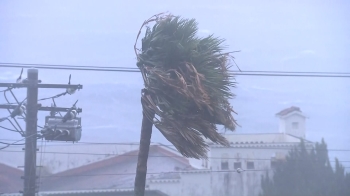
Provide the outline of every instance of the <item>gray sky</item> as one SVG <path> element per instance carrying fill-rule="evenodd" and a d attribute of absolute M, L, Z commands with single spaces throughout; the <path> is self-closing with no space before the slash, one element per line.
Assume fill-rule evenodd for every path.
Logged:
<path fill-rule="evenodd" d="M 199 24 L 199 35 L 205 36 L 212 33 L 227 40 L 228 51 L 242 50 L 235 54 L 236 62 L 243 71 L 311 71 L 350 72 L 350 22 L 350 1 L 344 0 L 324 1 L 262 1 L 258 0 L 252 1 L 217 0 L 186 1 L 182 0 L 174 1 L 93 1 L 83 0 L 19 1 L 1 0 L 0 5 L 0 63 L 30 63 L 61 64 L 90 66 L 112 66 L 135 67 L 135 56 L 133 46 L 140 26 L 144 20 L 155 14 L 166 11 L 187 18 L 195 18 Z M 275 127 L 274 114 L 279 110 L 292 105 L 300 106 L 310 117 L 308 130 L 312 138 L 318 141 L 322 137 L 327 137 L 335 147 L 350 147 L 345 145 L 350 143 L 350 138 L 347 133 L 350 126 L 350 106 L 348 101 L 350 85 L 349 79 L 307 78 L 246 77 L 237 77 L 238 87 L 236 100 L 232 101 L 233 105 L 239 109 L 237 118 L 243 123 L 241 131 L 250 131 L 259 127 Z M 72 82 L 83 84 L 88 88 L 93 85 L 107 83 L 119 84 L 124 88 L 134 90 L 117 96 L 139 96 L 139 91 L 134 91 L 143 87 L 140 73 L 119 73 L 40 70 L 40 79 L 49 83 L 66 83 L 70 72 L 73 76 Z M 19 73 L 18 69 L 0 67 L 0 82 L 13 82 Z M 136 114 L 137 127 L 141 121 L 139 102 L 133 110 Z M 123 114 L 116 114 L 116 118 L 123 118 Z M 89 110 L 89 105 L 86 105 L 84 111 Z M 265 116 L 272 120 L 267 122 Z"/>

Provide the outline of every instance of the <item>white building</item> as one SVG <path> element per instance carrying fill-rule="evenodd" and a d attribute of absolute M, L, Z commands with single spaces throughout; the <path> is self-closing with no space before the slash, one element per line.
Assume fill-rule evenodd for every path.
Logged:
<path fill-rule="evenodd" d="M 134 194 L 131 191 L 134 185 L 135 173 L 137 164 L 138 150 L 132 150 L 128 152 L 115 155 L 108 155 L 103 159 L 80 166 L 51 174 L 41 172 L 38 168 L 38 177 L 37 181 L 38 189 L 42 195 L 77 195 L 81 194 L 92 195 L 122 195 L 129 196 Z M 168 146 L 160 144 L 152 144 L 149 151 L 148 166 L 148 173 L 147 178 L 152 178 L 153 175 L 157 175 L 163 172 L 175 172 L 178 170 L 196 170 L 190 164 L 188 159 L 184 158 L 178 151 Z M 23 191 L 23 180 L 19 177 L 23 175 L 23 170 L 15 168 L 5 164 L 0 164 L 0 193 L 15 193 L 22 189 Z M 63 162 L 64 157 L 56 157 L 52 162 L 61 161 L 67 166 L 71 161 L 70 156 L 66 156 L 66 162 Z M 161 195 L 159 191 L 147 188 L 147 192 L 153 192 L 146 195 Z M 70 155 L 82 155 L 79 153 L 69 154 Z M 85 152 L 90 156 L 94 153 Z M 16 196 L 21 194 L 8 194 Z M 54 168 L 49 165 L 44 167 Z M 85 149 L 95 149 L 91 147 Z"/>
<path fill-rule="evenodd" d="M 148 160 L 147 191 L 158 191 L 170 196 L 227 196 L 231 195 L 244 196 L 257 196 L 260 192 L 261 176 L 267 173 L 271 174 L 276 161 L 284 159 L 290 149 L 299 144 L 300 140 L 305 138 L 305 116 L 298 107 L 292 107 L 277 113 L 280 123 L 279 130 L 274 133 L 248 134 L 224 134 L 231 145 L 227 147 L 211 143 L 207 160 L 189 160 L 181 156 L 179 152 L 169 146 L 157 144 L 151 146 Z M 45 153 L 38 154 L 37 165 L 42 165 L 49 172 L 41 174 L 39 181 L 40 191 L 44 191 L 43 195 L 51 191 L 69 194 L 104 190 L 113 191 L 128 190 L 133 187 L 137 162 L 138 146 L 132 143 L 115 145 L 86 145 L 82 144 L 57 146 L 53 145 L 40 145 L 40 150 Z M 15 166 L 23 163 L 23 159 L 18 161 L 14 156 L 8 156 L 15 152 L 13 150 L 0 152 L 0 156 L 6 164 Z M 19 177 L 22 171 L 18 170 L 11 173 L 3 173 L 16 184 L 22 183 Z M 306 146 L 313 146 L 311 142 L 306 141 Z M 15 153 L 24 153 L 18 149 Z M 0 190 L 9 185 L 0 186 Z M 4 193 L 10 189 L 3 189 Z M 19 190 L 12 189 L 14 193 Z"/>
<path fill-rule="evenodd" d="M 171 196 L 177 196 L 181 195 L 186 196 L 213 196 L 227 196 L 231 195 L 248 196 L 258 196 L 261 190 L 260 188 L 261 176 L 266 174 L 267 172 L 271 173 L 276 161 L 284 159 L 290 149 L 299 144 L 300 140 L 305 138 L 305 117 L 299 108 L 295 107 L 291 107 L 276 114 L 280 121 L 279 133 L 261 134 L 226 134 L 225 137 L 230 141 L 231 147 L 224 147 L 220 145 L 210 144 L 210 150 L 208 153 L 208 160 L 202 160 L 202 170 L 190 171 L 180 171 L 177 175 L 165 174 L 157 178 L 150 179 L 148 183 L 150 189 L 159 190 Z M 306 146 L 313 146 L 311 142 L 306 141 Z"/>

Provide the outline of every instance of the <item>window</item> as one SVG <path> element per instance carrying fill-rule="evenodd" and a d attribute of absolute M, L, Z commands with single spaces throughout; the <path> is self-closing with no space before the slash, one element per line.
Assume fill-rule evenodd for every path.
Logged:
<path fill-rule="evenodd" d="M 239 168 L 242 168 L 242 166 L 241 162 L 234 162 L 234 168 L 235 170 Z"/>
<path fill-rule="evenodd" d="M 221 170 L 229 170 L 228 155 L 229 154 L 224 153 L 226 154 L 222 154 L 221 165 Z"/>
<path fill-rule="evenodd" d="M 221 164 L 221 170 L 228 170 L 229 168 L 228 161 L 226 160 L 227 161 L 222 161 Z"/>
<path fill-rule="evenodd" d="M 247 169 L 254 169 L 254 162 L 249 162 L 251 161 L 247 162 Z"/>
<path fill-rule="evenodd" d="M 277 161 L 275 160 L 271 160 L 271 169 L 276 169 L 277 165 Z"/>
<path fill-rule="evenodd" d="M 274 159 L 276 160 L 271 160 L 271 169 L 275 170 L 276 169 L 280 166 L 283 161 L 284 163 L 284 160 L 282 159 Z"/>
<path fill-rule="evenodd" d="M 299 123 L 297 122 L 292 122 L 292 128 L 294 129 L 298 129 L 299 125 Z"/>

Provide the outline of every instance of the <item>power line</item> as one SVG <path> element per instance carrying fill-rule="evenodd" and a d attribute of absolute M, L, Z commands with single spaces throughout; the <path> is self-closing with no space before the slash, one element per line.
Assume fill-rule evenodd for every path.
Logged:
<path fill-rule="evenodd" d="M 1 89 L 0 93 L 3 92 L 9 91 L 11 88 L 6 88 L 8 89 L 2 90 Z"/>
<path fill-rule="evenodd" d="M 6 67 L 19 68 L 30 68 L 34 66 L 35 68 L 48 69 L 70 70 L 91 71 L 102 71 L 123 72 L 141 72 L 137 68 L 119 67 L 108 67 L 88 66 L 84 66 L 62 65 L 40 64 L 13 63 L 0 63 L 0 66 Z M 272 71 L 229 71 L 235 75 L 250 76 L 268 76 L 303 77 L 324 77 L 345 78 L 350 78 L 350 73 L 344 72 L 292 72 Z"/>
<path fill-rule="evenodd" d="M 121 154 L 101 153 L 89 153 L 69 152 L 63 152 L 45 151 L 41 151 L 41 153 L 48 154 L 53 154 L 72 155 L 79 155 L 106 156 L 110 156 L 109 158 L 113 156 L 118 157 L 136 157 L 139 155 L 127 154 Z M 270 161 L 274 159 L 262 158 L 251 158 L 231 157 L 223 158 L 221 157 L 207 157 L 210 159 L 216 159 L 238 160 L 251 160 Z M 183 156 L 177 155 L 149 155 L 148 157 L 167 158 L 181 157 Z M 24 151 L 7 150 L 1 151 L 3 152 L 22 152 Z M 339 160 L 339 162 L 350 162 L 350 160 L 342 161 L 344 160 Z M 336 162 L 334 161 L 329 161 L 332 162 Z M 299 159 L 302 160 L 304 159 Z"/>
<path fill-rule="evenodd" d="M 30 63 L 12 63 L 0 62 L 0 65 L 10 65 L 29 66 L 39 66 L 52 67 L 71 68 L 75 67 L 76 68 L 88 68 L 107 69 L 122 69 L 135 70 L 139 70 L 139 68 L 133 67 L 124 67 L 116 66 L 118 67 L 112 66 L 83 66 L 79 65 L 59 64 L 50 64 Z M 350 74 L 350 72 L 310 72 L 292 71 L 237 71 L 235 72 L 250 73 L 289 73 L 308 74 Z"/>
<path fill-rule="evenodd" d="M 191 173 L 200 172 L 219 173 L 233 173 L 250 172 L 262 171 L 261 172 L 271 171 L 274 169 L 249 169 L 225 170 L 205 170 L 204 168 L 204 171 L 198 170 L 187 170 L 176 172 L 178 171 L 173 172 L 169 171 L 170 172 L 151 172 L 146 174 L 149 175 L 153 175 L 170 174 L 174 174 Z M 78 177 L 105 176 L 112 176 L 131 175 L 136 175 L 136 173 L 103 173 L 99 174 L 91 174 L 71 175 L 58 175 L 42 176 L 44 178 L 54 178 L 73 177 Z M 159 179 L 155 178 L 152 180 L 161 180 L 163 179 Z M 350 168 L 350 167 L 343 167 L 346 168 Z"/>
<path fill-rule="evenodd" d="M 24 133 L 22 130 L 22 132 L 17 129 L 17 128 L 9 118 L 11 116 L 4 118 L 2 118 L 2 121 L 6 120 L 10 122 L 10 123 L 13 127 L 14 128 L 16 129 L 11 129 L 6 127 L 0 126 L 0 128 L 10 131 L 20 133 L 23 137 Z"/>
<path fill-rule="evenodd" d="M 12 143 L 0 142 L 0 144 L 11 145 L 24 145 L 24 143 L 19 144 L 15 143 Z"/>
<path fill-rule="evenodd" d="M 104 71 L 121 72 L 140 72 L 139 70 L 127 69 L 123 69 L 103 68 L 105 69 L 90 67 L 92 68 L 76 67 L 60 67 L 42 66 L 34 66 L 34 67 L 34 68 L 47 69 L 67 70 L 72 70 L 89 71 Z M 6 67 L 17 68 L 32 68 L 33 66 L 23 66 L 7 65 L 0 64 L 0 66 Z"/>
<path fill-rule="evenodd" d="M 13 121 L 9 120 L 12 125 L 20 134 L 24 134 L 24 132 L 22 128 L 15 118 L 13 118 L 13 119 L 19 128 L 19 131 L 17 128 L 12 122 Z M 8 103 L 10 103 L 6 95 L 6 92 L 8 91 L 4 91 L 4 95 L 5 99 L 7 102 Z M 14 94 L 12 93 L 11 88 L 8 88 L 11 92 L 16 101 L 18 102 L 18 101 Z M 12 114 L 11 112 L 10 109 L 7 109 L 7 111 L 8 111 L 11 116 Z M 21 102 L 22 104 L 26 99 L 26 98 Z"/>
<path fill-rule="evenodd" d="M 332 74 L 334 75 L 339 74 L 350 75 L 350 72 L 309 72 L 293 71 L 238 71 L 236 72 L 251 73 L 280 73 L 284 74 L 288 73 L 293 74 Z"/>
<path fill-rule="evenodd" d="M 272 76 L 289 77 L 317 77 L 334 78 L 350 78 L 350 75 L 332 75 L 326 74 L 322 75 L 318 74 L 319 75 L 303 74 L 273 74 L 268 73 L 270 74 L 255 73 L 257 74 L 249 73 L 242 73 L 236 72 L 238 73 L 234 73 L 234 75 L 251 76 Z"/>
<path fill-rule="evenodd" d="M 219 170 L 215 171 L 211 170 L 207 170 L 203 171 L 199 170 L 186 170 L 182 172 L 155 172 L 147 173 L 147 175 L 151 175 L 170 174 L 179 174 L 188 172 L 189 173 L 194 172 L 192 173 L 199 172 L 203 172 L 218 173 L 229 172 L 234 173 L 238 173 L 237 170 Z M 137 173 L 105 173 L 103 174 L 91 174 L 73 175 L 59 175 L 41 176 L 44 178 L 54 178 L 59 177 L 57 178 L 64 177 L 81 177 L 94 176 L 113 175 L 119 176 L 120 175 L 134 175 Z M 261 170 L 257 170 L 254 169 L 250 170 L 240 170 L 244 172 L 249 171 L 265 171 L 270 170 L 272 169 Z M 156 178 L 155 180 L 157 180 Z"/>
<path fill-rule="evenodd" d="M 26 139 L 27 138 L 33 137 L 34 135 L 38 135 L 36 134 L 32 134 L 32 135 L 25 137 L 12 143 L 7 143 L 5 147 L 0 148 L 0 150 L 2 150 L 12 145 L 24 145 L 22 144 L 17 144 L 17 143 Z"/>
<path fill-rule="evenodd" d="M 100 142 L 81 142 L 71 143 L 56 141 L 52 141 L 48 143 L 55 143 L 48 146 L 59 146 L 78 145 L 126 145 L 130 146 L 131 145 L 135 145 L 139 146 L 139 143 L 137 142 L 124 143 L 120 142 L 112 142 L 108 143 Z M 244 147 L 246 146 L 232 147 L 232 146 L 229 148 L 244 149 L 275 149 L 288 150 L 293 149 L 293 148 L 298 146 L 299 142 L 294 142 L 296 143 L 287 144 L 290 146 L 282 147 L 277 147 L 279 146 L 273 147 L 258 147 L 260 146 L 254 147 Z M 230 144 L 233 145 L 277 145 L 274 143 L 245 143 L 243 144 Z M 174 145 L 168 144 L 151 143 L 152 146 L 174 147 L 176 147 Z M 350 149 L 326 149 L 329 151 L 343 151 L 345 152 L 349 151 L 350 153 Z M 14 140 L 6 139 L 0 139 L 1 140 L 6 141 L 12 141 Z M 311 150 L 315 148 L 306 148 L 307 150 Z M 283 145 L 285 144 L 281 144 L 279 145 Z"/>
<path fill-rule="evenodd" d="M 118 67 L 100 66 L 83 66 L 77 65 L 59 64 L 42 64 L 24 63 L 6 63 L 0 62 L 0 66 L 2 64 L 11 65 L 15 65 L 32 66 L 41 66 L 58 67 L 65 67 L 69 68 L 73 67 L 80 68 L 99 68 L 105 69 L 103 68 L 110 69 L 124 69 L 139 70 L 138 68 L 132 67 Z"/>
<path fill-rule="evenodd" d="M 66 91 L 62 93 L 60 93 L 58 94 L 53 96 L 44 98 L 38 99 L 38 101 L 44 101 L 45 100 L 58 98 L 67 94 L 69 93 Z"/>
<path fill-rule="evenodd" d="M 49 97 L 42 98 L 37 100 L 38 102 L 41 101 L 47 100 L 50 99 L 55 99 L 65 95 L 69 93 L 66 91 L 62 93 L 59 93 L 59 94 Z M 10 105 L 18 104 L 14 102 L 11 103 L 7 100 L 8 103 L 4 104 L 0 104 L 3 105 L 7 105 L 5 104 Z"/>
<path fill-rule="evenodd" d="M 12 129 L 6 127 L 0 126 L 0 128 L 10 131 L 20 133 L 19 131 Z"/>

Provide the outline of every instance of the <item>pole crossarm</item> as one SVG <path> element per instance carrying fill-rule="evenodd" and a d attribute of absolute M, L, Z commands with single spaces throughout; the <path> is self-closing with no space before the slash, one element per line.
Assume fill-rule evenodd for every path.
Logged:
<path fill-rule="evenodd" d="M 47 111 L 62 112 L 66 112 L 71 108 L 57 107 L 47 107 L 41 106 L 39 103 L 38 106 L 39 104 L 38 110 L 41 111 Z M 0 103 L 0 109 L 14 109 L 18 106 L 16 105 L 1 105 Z M 77 108 L 76 110 L 79 114 L 80 112 L 81 114 L 82 110 L 81 108 Z"/>
<path fill-rule="evenodd" d="M 82 89 L 83 87 L 83 85 L 77 84 L 79 85 L 65 84 L 40 84 L 22 83 L 0 83 L 0 87 L 16 88 L 33 87 L 31 86 L 35 85 L 39 88 L 67 88 Z"/>

